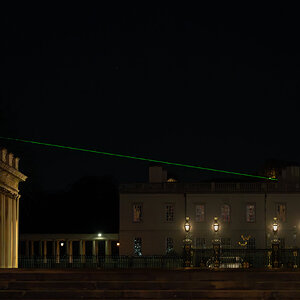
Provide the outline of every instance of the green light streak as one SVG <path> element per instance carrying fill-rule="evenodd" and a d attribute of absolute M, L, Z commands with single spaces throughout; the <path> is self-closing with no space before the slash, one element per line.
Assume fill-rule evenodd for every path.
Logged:
<path fill-rule="evenodd" d="M 35 144 L 52 147 L 54 147 L 66 149 L 93 153 L 111 156 L 125 158 L 138 160 L 151 162 L 163 164 L 176 166 L 196 169 L 214 172 L 224 173 L 229 174 L 248 177 L 264 179 L 276 181 L 278 179 L 261 176 L 242 173 L 229 171 L 210 168 L 179 163 L 170 162 L 152 159 L 132 156 L 120 154 L 105 152 L 94 150 L 73 147 L 53 144 L 34 141 L 5 137 L 0 137 L 2 139 L 10 140 L 20 142 Z"/>

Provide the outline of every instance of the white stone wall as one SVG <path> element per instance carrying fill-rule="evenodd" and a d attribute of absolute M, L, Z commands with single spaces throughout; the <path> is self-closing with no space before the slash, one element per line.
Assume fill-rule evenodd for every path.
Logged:
<path fill-rule="evenodd" d="M 255 238 L 256 248 L 259 249 L 268 247 L 273 236 L 272 227 L 273 219 L 276 215 L 275 206 L 276 203 L 286 203 L 286 223 L 279 222 L 278 238 L 285 238 L 285 248 L 293 247 L 295 242 L 294 238 L 295 226 L 297 231 L 296 240 L 296 245 L 300 247 L 300 193 L 223 193 L 186 193 L 186 201 L 183 193 L 121 193 L 120 198 L 120 255 L 133 255 L 133 243 L 134 237 L 142 237 L 142 255 L 164 255 L 166 250 L 165 242 L 166 237 L 173 237 L 174 241 L 175 251 L 181 253 L 182 242 L 185 236 L 183 226 L 185 219 L 185 200 L 187 205 L 186 209 L 192 225 L 191 234 L 193 239 L 194 245 L 197 237 L 204 237 L 209 247 L 214 236 L 212 228 L 213 218 L 215 216 L 219 217 L 220 228 L 219 237 L 230 238 L 232 247 L 239 248 L 238 242 L 242 241 L 241 235 L 250 235 Z M 174 222 L 166 222 L 164 218 L 164 205 L 167 203 L 174 203 L 175 207 L 175 217 Z M 143 207 L 143 219 L 141 223 L 133 223 L 133 203 L 142 203 Z M 256 219 L 254 223 L 246 223 L 246 203 L 255 203 L 256 207 Z M 227 224 L 222 222 L 220 218 L 222 204 L 229 204 L 231 208 L 231 221 Z M 198 204 L 205 204 L 205 218 L 204 222 L 195 222 L 195 206 Z"/>

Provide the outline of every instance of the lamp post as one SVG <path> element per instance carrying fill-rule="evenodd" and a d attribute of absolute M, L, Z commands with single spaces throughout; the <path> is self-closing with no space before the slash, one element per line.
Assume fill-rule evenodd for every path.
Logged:
<path fill-rule="evenodd" d="M 274 217 L 273 220 L 272 229 L 273 227 L 273 232 L 272 249 L 272 267 L 274 268 L 278 268 L 279 266 L 279 241 L 277 236 L 278 230 L 278 226 L 279 228 L 278 222 L 276 217 Z"/>
<path fill-rule="evenodd" d="M 214 217 L 213 229 L 215 234 L 215 236 L 213 240 L 213 254 L 214 266 L 215 268 L 219 268 L 220 264 L 220 241 L 218 237 L 219 226 L 218 219 L 217 217 Z"/>
<path fill-rule="evenodd" d="M 184 261 L 184 266 L 186 267 L 190 267 L 191 265 L 191 256 L 192 258 L 191 251 L 191 247 L 192 241 L 190 237 L 190 231 L 191 229 L 190 218 L 188 217 L 185 218 L 184 228 L 186 235 L 184 241 L 184 249 L 183 253 Z"/>

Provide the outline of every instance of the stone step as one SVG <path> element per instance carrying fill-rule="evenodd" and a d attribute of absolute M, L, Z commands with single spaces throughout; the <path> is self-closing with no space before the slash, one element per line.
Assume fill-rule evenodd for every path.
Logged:
<path fill-rule="evenodd" d="M 9 291 L 0 291 L 0 299 L 80 299 L 181 299 L 229 299 L 300 299 L 300 291 L 275 290 L 277 291 L 269 290 L 223 290 L 219 291 L 203 290 L 169 290 L 165 291 L 161 290 L 156 291 L 142 290 L 122 290 L 88 291 L 79 290 L 65 291 L 60 290 L 26 291 L 16 291 L 13 290 Z"/>
<path fill-rule="evenodd" d="M 125 281 L 4 281 L 0 282 L 0 290 L 51 290 L 49 289 L 62 290 L 78 289 L 85 290 L 164 290 L 198 290 L 202 289 L 209 290 L 229 290 L 227 289 L 236 290 L 246 289 L 267 290 L 271 289 L 278 290 L 300 290 L 300 281 L 289 281 L 285 282 L 279 281 L 274 282 L 266 281 L 221 281 L 200 281 L 196 283 L 192 281 L 129 281 L 123 280 Z"/>

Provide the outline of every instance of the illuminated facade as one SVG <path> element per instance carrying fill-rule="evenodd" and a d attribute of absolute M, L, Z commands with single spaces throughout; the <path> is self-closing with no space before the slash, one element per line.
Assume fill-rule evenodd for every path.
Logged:
<path fill-rule="evenodd" d="M 25 181 L 27 177 L 20 172 L 19 171 L 19 158 L 14 157 L 12 153 L 8 153 L 6 149 L 1 149 L 0 152 L 0 268 L 18 268 L 18 251 L 19 229 L 19 201 L 20 197 L 18 188 L 19 182 Z"/>
<path fill-rule="evenodd" d="M 191 227 L 191 234 L 194 248 L 210 248 L 214 237 L 212 226 L 214 217 L 217 216 L 220 224 L 219 236 L 222 246 L 236 248 L 242 247 L 259 248 L 268 248 L 273 237 L 272 226 L 273 217 L 277 217 L 279 221 L 278 237 L 281 241 L 281 247 L 290 248 L 300 245 L 299 233 L 300 229 L 300 191 L 299 166 L 290 166 L 281 171 L 282 176 L 279 181 L 243 182 L 226 182 L 190 183 L 168 182 L 166 172 L 160 167 L 150 167 L 149 172 L 149 183 L 122 185 L 120 189 L 120 255 L 131 255 L 139 253 L 143 255 L 162 255 L 172 252 L 181 253 L 185 233 L 183 227 L 186 215 L 190 217 Z"/>

